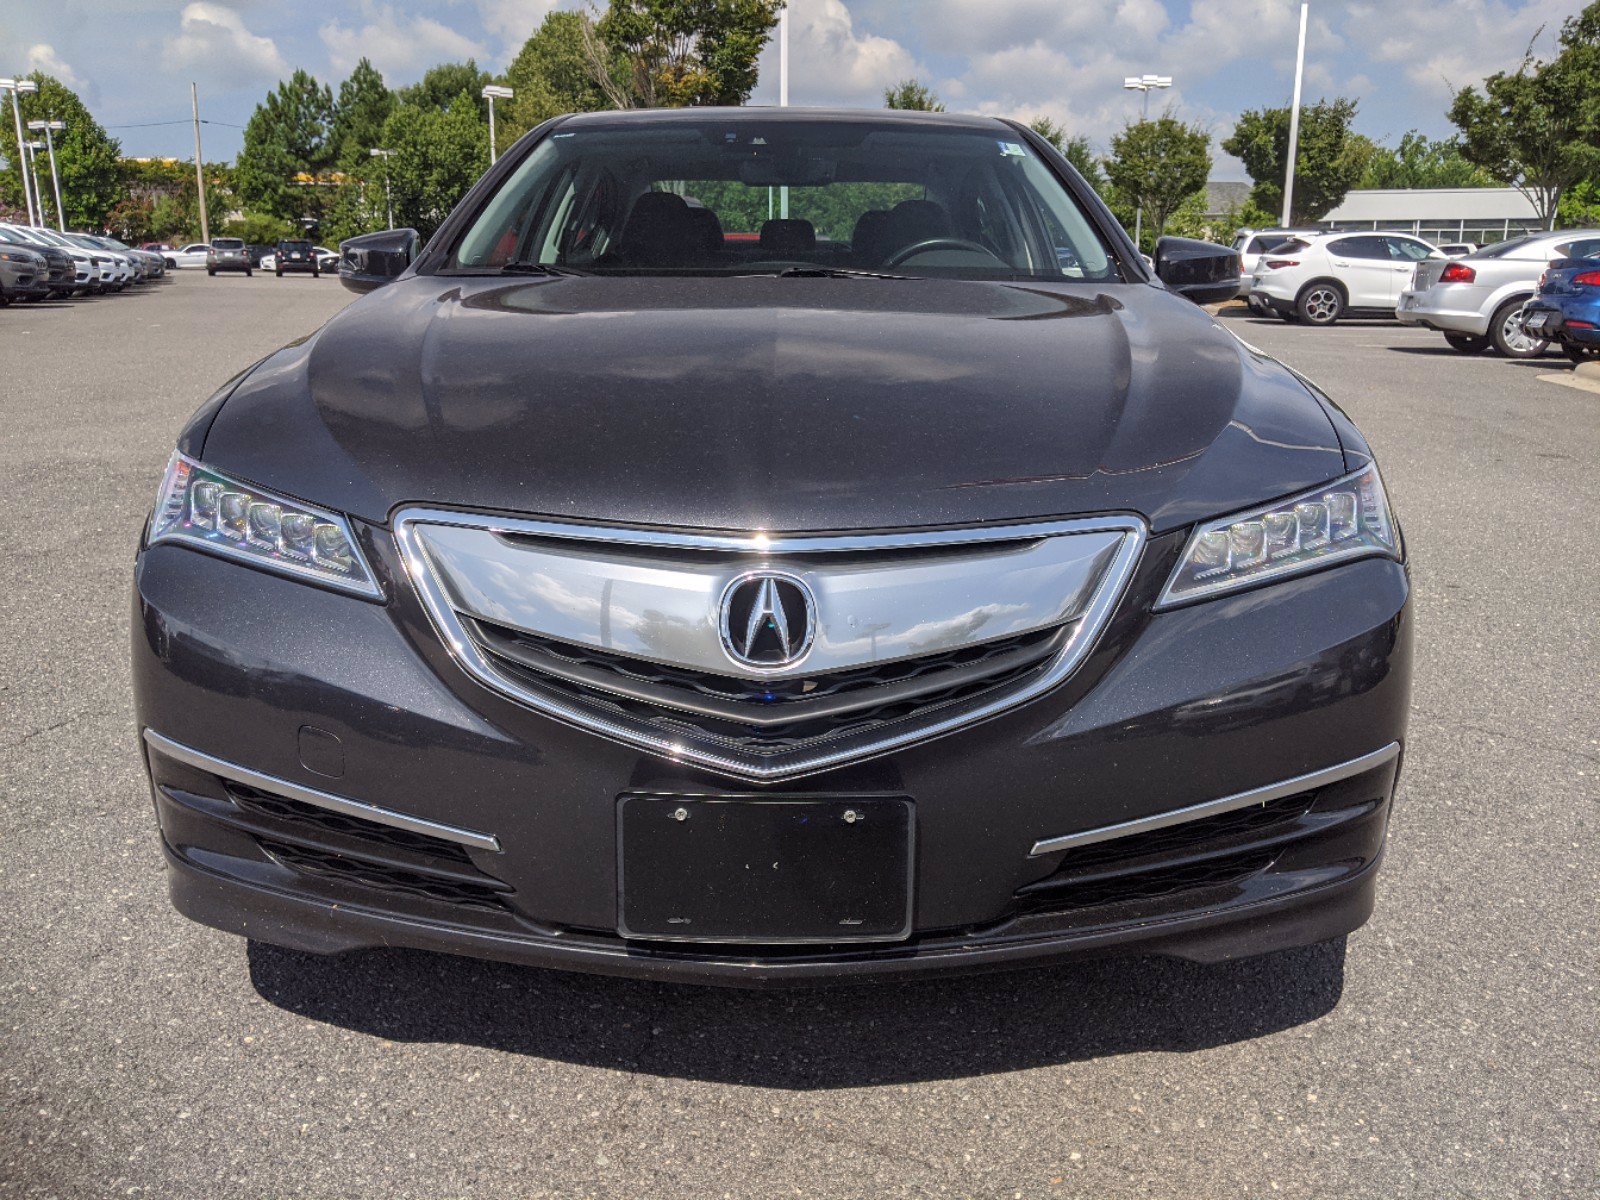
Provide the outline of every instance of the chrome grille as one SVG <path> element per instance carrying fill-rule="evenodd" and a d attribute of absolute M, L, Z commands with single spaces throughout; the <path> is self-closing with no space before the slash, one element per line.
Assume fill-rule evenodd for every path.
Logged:
<path fill-rule="evenodd" d="M 613 529 L 409 509 L 396 520 L 397 541 L 425 607 L 453 656 L 473 677 L 516 700 L 619 741 L 744 778 L 774 780 L 805 774 L 940 734 L 1034 697 L 1067 677 L 1093 644 L 1122 591 L 1144 541 L 1142 522 L 1120 518 L 880 535 L 725 535 Z M 725 643 L 727 595 L 753 575 L 779 573 L 801 581 L 814 600 L 816 636 L 804 656 L 771 668 L 740 660 Z"/>

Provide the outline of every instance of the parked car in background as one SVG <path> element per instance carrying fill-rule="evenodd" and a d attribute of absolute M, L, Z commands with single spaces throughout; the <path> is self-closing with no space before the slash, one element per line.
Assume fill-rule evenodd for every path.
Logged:
<path fill-rule="evenodd" d="M 1559 343 L 1564 353 L 1575 363 L 1600 360 L 1600 237 L 1572 242 L 1566 258 L 1553 261 L 1541 277 L 1536 294 L 1523 308 L 1523 326 L 1530 336 L 1544 337 Z"/>
<path fill-rule="evenodd" d="M 118 240 L 107 236 L 92 236 L 91 241 L 114 252 L 128 256 L 140 270 L 140 276 L 144 281 L 162 277 L 166 269 L 164 257 L 160 254 L 130 247 Z"/>
<path fill-rule="evenodd" d="M 1238 231 L 1232 247 L 1240 253 L 1241 281 L 1239 295 L 1244 298 L 1250 293 L 1253 275 L 1263 253 L 1280 245 L 1291 238 L 1318 236 L 1323 231 L 1312 229 L 1273 229 L 1259 230 L 1246 229 Z"/>
<path fill-rule="evenodd" d="M 42 251 L 19 242 L 0 242 L 0 299 L 7 303 L 17 300 L 38 300 L 50 296 L 48 263 Z"/>
<path fill-rule="evenodd" d="M 39 253 L 46 261 L 46 290 L 44 294 L 34 293 L 27 298 L 36 300 L 43 299 L 47 296 L 68 297 L 85 285 L 87 272 L 84 267 L 85 283 L 78 282 L 79 265 L 67 250 L 28 237 L 22 230 L 13 231 L 10 227 L 0 225 L 0 246 L 17 246 Z"/>
<path fill-rule="evenodd" d="M 1449 345 L 1461 353 L 1476 354 L 1492 348 L 1506 357 L 1527 358 L 1545 353 L 1550 343 L 1547 338 L 1530 334 L 1523 325 L 1522 310 L 1537 290 L 1540 277 L 1553 260 L 1565 259 L 1574 243 L 1600 237 L 1600 229 L 1534 233 L 1492 245 L 1459 260 L 1429 261 L 1418 264 L 1409 287 L 1401 293 L 1396 315 L 1401 322 L 1441 331 Z"/>
<path fill-rule="evenodd" d="M 320 246 L 311 246 L 307 242 L 296 240 L 299 245 L 308 246 L 317 264 L 319 273 L 323 271 L 337 272 L 337 253 Z M 273 247 L 265 252 L 256 264 L 260 269 L 276 271 L 280 258 L 278 247 Z M 331 257 L 332 266 L 326 264 Z"/>
<path fill-rule="evenodd" d="M 1322 233 L 1293 238 L 1262 255 L 1257 264 L 1250 289 L 1251 298 L 1282 319 L 1320 326 L 1332 325 L 1348 313 L 1393 313 L 1400 295 L 1411 278 L 1418 262 L 1431 259 L 1446 261 L 1437 247 L 1409 234 L 1380 233 Z"/>
<path fill-rule="evenodd" d="M 253 267 L 249 252 L 243 240 L 238 238 L 216 238 L 211 244 L 206 263 L 208 275 L 214 276 L 220 271 L 242 271 L 248 276 L 253 274 Z"/>
<path fill-rule="evenodd" d="M 1460 242 L 1456 243 L 1445 243 L 1438 246 L 1439 251 L 1448 258 L 1461 258 L 1476 252 L 1479 248 L 1478 244 L 1469 242 Z"/>
<path fill-rule="evenodd" d="M 337 273 L 340 257 L 339 252 L 318 247 L 318 260 L 320 271 L 325 274 L 333 274 Z"/>
<path fill-rule="evenodd" d="M 104 292 L 114 281 L 114 271 L 109 254 L 81 245 L 56 231 L 42 228 L 0 225 L 0 232 L 39 246 L 55 247 L 68 254 L 73 260 L 75 271 L 75 288 L 82 294 Z"/>
<path fill-rule="evenodd" d="M 207 266 L 210 244 L 203 242 L 189 243 L 167 255 L 169 265 L 175 268 L 195 268 Z"/>
<path fill-rule="evenodd" d="M 320 268 L 318 258 L 318 248 L 314 248 L 308 240 L 286 239 L 279 242 L 275 251 L 275 260 L 273 268 L 277 277 L 281 277 L 287 272 L 311 273 L 314 277 L 320 275 Z"/>

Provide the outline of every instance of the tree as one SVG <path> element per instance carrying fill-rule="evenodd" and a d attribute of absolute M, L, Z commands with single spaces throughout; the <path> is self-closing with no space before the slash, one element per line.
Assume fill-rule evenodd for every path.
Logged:
<path fill-rule="evenodd" d="M 1357 101 L 1341 97 L 1330 102 L 1325 99 L 1301 108 L 1292 224 L 1316 222 L 1337 206 L 1360 178 L 1364 147 L 1349 128 L 1358 110 Z M 1266 211 L 1281 212 L 1287 161 L 1290 115 L 1287 107 L 1246 111 L 1240 118 L 1231 137 L 1222 143 L 1222 150 L 1240 159 L 1254 184 L 1251 201 Z"/>
<path fill-rule="evenodd" d="M 1097 157 L 1086 135 L 1067 137 L 1065 128 L 1046 116 L 1041 116 L 1029 124 L 1029 128 L 1050 143 L 1068 159 L 1095 191 L 1104 192 L 1105 180 Z"/>
<path fill-rule="evenodd" d="M 641 108 L 744 104 L 757 81 L 757 59 L 768 40 L 783 0 L 611 0 L 597 23 L 582 15 L 585 52 L 591 77 L 614 108 Z"/>
<path fill-rule="evenodd" d="M 884 106 L 889 109 L 935 112 L 945 112 L 945 107 L 936 94 L 930 89 L 914 78 L 909 78 L 884 91 Z"/>
<path fill-rule="evenodd" d="M 22 121 L 61 120 L 67 128 L 52 135 L 66 227 L 90 230 L 104 229 L 107 216 L 125 195 L 120 185 L 120 144 L 100 126 L 74 91 L 53 77 L 37 71 L 26 77 L 39 84 L 38 92 L 20 96 Z M 24 195 L 18 168 L 20 163 L 12 113 L 0 110 L 0 152 L 12 166 L 0 176 L 0 204 L 25 212 Z M 46 216 L 54 217 L 54 190 L 49 174 L 48 157 L 41 155 L 38 172 Z"/>
<path fill-rule="evenodd" d="M 422 108 L 449 111 L 455 108 L 467 109 L 486 121 L 486 111 L 481 94 L 483 87 L 493 82 L 493 76 L 477 67 L 475 60 L 469 58 L 466 62 L 439 64 L 429 69 L 418 83 L 399 89 L 395 96 L 398 102 Z"/>
<path fill-rule="evenodd" d="M 1413 129 L 1403 135 L 1398 147 L 1374 145 L 1363 166 L 1358 187 L 1396 189 L 1489 187 L 1494 185 L 1494 179 L 1482 168 L 1463 157 L 1460 140 L 1453 138 L 1433 140 Z"/>
<path fill-rule="evenodd" d="M 1152 237 L 1160 237 L 1172 215 L 1192 196 L 1203 192 L 1211 169 L 1210 136 L 1201 126 L 1182 123 L 1169 111 L 1159 118 L 1130 123 L 1111 140 L 1111 155 L 1106 161 L 1106 173 L 1111 187 L 1135 210 L 1142 209 Z"/>
<path fill-rule="evenodd" d="M 199 240 L 202 227 L 199 214 L 196 182 L 192 164 L 183 164 L 181 174 L 174 187 L 154 200 L 149 219 L 149 236 L 151 240 L 186 242 Z M 209 228 L 214 232 L 220 231 L 234 198 L 228 183 L 229 173 L 221 164 L 206 164 L 206 206 Z"/>
<path fill-rule="evenodd" d="M 334 113 L 331 137 L 334 148 L 333 159 L 346 168 L 354 167 L 369 157 L 371 148 L 378 147 L 382 129 L 395 104 L 394 95 L 385 84 L 382 76 L 364 56 L 340 86 Z"/>
<path fill-rule="evenodd" d="M 488 156 L 487 128 L 464 91 L 444 107 L 428 107 L 407 103 L 398 104 L 382 130 L 383 146 L 396 152 L 385 161 L 391 187 L 396 225 L 416 228 L 425 238 L 431 235 L 482 172 Z M 361 176 L 368 186 L 369 205 L 382 203 L 383 165 L 375 171 L 369 166 Z"/>
<path fill-rule="evenodd" d="M 514 98 L 497 109 L 497 133 L 506 144 L 550 117 L 572 112 L 593 111 L 610 107 L 605 94 L 593 77 L 585 50 L 583 16 L 576 12 L 560 10 L 549 13 L 506 70 L 505 83 L 514 90 Z"/>
<path fill-rule="evenodd" d="M 290 80 L 281 83 L 255 110 L 245 128 L 243 146 L 236 162 L 236 184 L 245 207 L 292 221 L 319 214 L 325 200 L 315 183 L 333 164 L 337 148 L 333 139 L 334 106 L 331 90 L 303 70 L 296 70 Z"/>
<path fill-rule="evenodd" d="M 1521 191 L 1535 207 L 1547 228 L 1554 227 L 1565 191 L 1600 172 L 1600 26 L 1600 5 L 1597 1 L 1564 23 L 1558 56 L 1547 62 L 1536 60 L 1529 49 L 1516 73 L 1499 72 L 1485 80 L 1481 91 L 1469 86 L 1456 93 L 1448 115 L 1462 133 L 1462 155 L 1494 178 Z"/>

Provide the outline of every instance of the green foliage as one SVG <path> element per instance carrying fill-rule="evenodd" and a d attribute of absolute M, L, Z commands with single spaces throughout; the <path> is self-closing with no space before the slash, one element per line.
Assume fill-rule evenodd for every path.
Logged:
<path fill-rule="evenodd" d="M 1301 108 L 1292 224 L 1316 222 L 1337 206 L 1360 178 L 1372 144 L 1352 134 L 1350 126 L 1358 110 L 1357 101 L 1341 97 L 1330 102 L 1325 99 Z M 1250 110 L 1241 115 L 1232 136 L 1222 143 L 1222 150 L 1240 159 L 1254 184 L 1252 200 L 1259 208 L 1281 215 L 1288 151 L 1290 116 L 1288 107 Z"/>
<path fill-rule="evenodd" d="M 148 240 L 160 240 L 180 243 L 200 240 L 202 229 L 199 213 L 195 175 L 192 164 L 176 164 L 181 173 L 173 186 L 154 198 L 148 220 Z M 210 230 L 214 234 L 219 232 L 234 197 L 229 185 L 229 172 L 219 164 L 206 164 L 206 207 Z"/>
<path fill-rule="evenodd" d="M 1106 182 L 1098 159 L 1087 136 L 1068 137 L 1065 128 L 1046 116 L 1041 116 L 1029 124 L 1029 128 L 1050 143 L 1067 158 L 1094 190 L 1103 194 L 1106 189 Z"/>
<path fill-rule="evenodd" d="M 120 185 L 120 144 L 98 124 L 74 91 L 53 77 L 36 71 L 27 77 L 39 84 L 38 92 L 20 96 L 22 122 L 56 119 L 65 122 L 67 129 L 53 134 L 66 227 L 94 231 L 104 228 L 108 216 L 125 194 Z M 0 174 L 0 204 L 25 212 L 13 115 L 5 110 L 0 115 L 0 153 L 12 163 L 11 169 Z M 48 155 L 41 150 L 37 171 L 48 224 L 56 224 Z M 7 94 L 4 109 L 9 109 L 11 96 Z"/>
<path fill-rule="evenodd" d="M 1598 0 L 1564 23 L 1557 57 L 1542 62 L 1527 54 L 1516 73 L 1499 72 L 1485 80 L 1481 90 L 1467 86 L 1455 94 L 1448 116 L 1462 132 L 1462 155 L 1496 180 L 1521 190 L 1531 201 L 1548 227 L 1557 219 L 1565 191 L 1600 172 L 1600 4 Z"/>
<path fill-rule="evenodd" d="M 582 30 L 591 77 L 614 108 L 679 107 L 693 105 L 738 105 L 744 103 L 757 82 L 757 60 L 769 38 L 783 0 L 611 0 L 598 22 L 590 23 L 585 15 Z"/>
<path fill-rule="evenodd" d="M 921 185 L 864 182 L 834 184 L 821 187 L 796 187 L 789 189 L 789 217 L 810 221 L 820 239 L 847 242 L 853 235 L 855 224 L 863 212 L 874 209 L 887 210 L 904 200 L 924 198 L 925 190 Z M 701 180 L 676 183 L 669 189 L 698 200 L 717 215 L 725 233 L 758 233 L 765 220 L 781 215 L 780 189 L 720 180 Z M 657 190 L 667 190 L 665 185 L 657 185 Z"/>
<path fill-rule="evenodd" d="M 235 173 L 239 196 L 247 208 L 291 221 L 318 216 L 326 198 L 313 182 L 333 165 L 337 149 L 333 135 L 334 107 L 331 89 L 300 69 L 259 104 L 247 124 Z"/>
<path fill-rule="evenodd" d="M 1590 179 L 1581 182 L 1564 191 L 1560 199 L 1556 228 L 1600 228 L 1600 180 Z"/>
<path fill-rule="evenodd" d="M 409 103 L 398 104 L 382 130 L 383 146 L 396 152 L 387 160 L 396 226 L 416 228 L 424 237 L 430 237 L 468 188 L 477 180 L 489 158 L 487 127 L 464 92 L 443 107 L 424 107 Z M 384 163 L 376 161 L 358 176 L 367 188 L 366 205 L 381 211 Z"/>
<path fill-rule="evenodd" d="M 1182 123 L 1169 112 L 1159 118 L 1129 123 L 1111 142 L 1111 155 L 1106 161 L 1106 173 L 1114 199 L 1111 207 L 1144 211 L 1146 231 L 1152 239 L 1161 235 L 1171 217 L 1197 192 L 1202 198 L 1211 167 L 1210 136 L 1202 126 Z M 1124 218 L 1124 224 L 1131 227 L 1135 222 Z"/>
<path fill-rule="evenodd" d="M 426 109 L 450 110 L 454 108 L 468 109 L 486 121 L 485 101 L 481 97 L 482 88 L 494 81 L 488 72 L 480 70 L 472 58 L 463 63 L 443 63 L 430 68 L 418 83 L 398 90 L 394 99 L 399 103 Z"/>
<path fill-rule="evenodd" d="M 378 145 L 383 126 L 393 110 L 395 97 L 385 84 L 381 74 L 363 57 L 340 87 L 334 113 L 331 136 L 334 161 L 346 169 L 353 168 L 370 156 L 370 150 Z"/>
<path fill-rule="evenodd" d="M 1463 157 L 1460 140 L 1453 138 L 1433 140 L 1413 129 L 1403 136 L 1398 147 L 1373 146 L 1364 163 L 1358 186 L 1362 188 L 1385 188 L 1396 189 L 1491 187 L 1496 181 L 1483 169 Z"/>
<path fill-rule="evenodd" d="M 935 112 L 945 112 L 945 107 L 936 94 L 914 77 L 902 81 L 884 91 L 884 106 L 889 109 Z"/>
<path fill-rule="evenodd" d="M 573 11 L 553 11 L 547 16 L 507 69 L 504 82 L 514 90 L 514 98 L 497 108 L 497 135 L 503 148 L 511 144 L 523 133 L 551 117 L 568 113 L 600 110 L 610 106 L 603 89 L 596 83 L 585 52 L 584 17 Z"/>
<path fill-rule="evenodd" d="M 269 214 L 246 212 L 239 219 L 227 221 L 219 231 L 214 224 L 213 230 L 229 236 L 241 238 L 248 244 L 258 245 L 271 244 L 303 232 L 299 226 Z"/>

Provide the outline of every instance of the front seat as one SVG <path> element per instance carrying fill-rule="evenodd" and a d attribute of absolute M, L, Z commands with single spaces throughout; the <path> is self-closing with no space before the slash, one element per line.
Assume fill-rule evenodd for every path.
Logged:
<path fill-rule="evenodd" d="M 768 219 L 760 228 L 759 243 L 763 255 L 772 258 L 792 258 L 815 253 L 817 241 L 815 229 L 810 221 L 802 219 L 780 219 Z"/>
<path fill-rule="evenodd" d="M 882 238 L 882 252 L 885 260 L 910 246 L 935 238 L 946 238 L 955 236 L 954 224 L 948 211 L 939 203 L 923 199 L 902 201 L 891 210 L 884 224 Z"/>
<path fill-rule="evenodd" d="M 702 257 L 701 250 L 705 243 L 705 235 L 685 200 L 675 193 L 646 192 L 636 200 L 613 252 L 618 260 L 629 265 L 652 267 L 678 267 L 692 265 Z"/>

